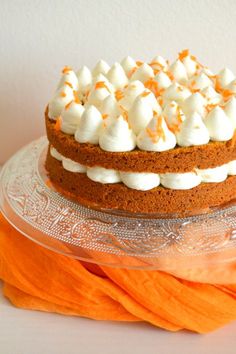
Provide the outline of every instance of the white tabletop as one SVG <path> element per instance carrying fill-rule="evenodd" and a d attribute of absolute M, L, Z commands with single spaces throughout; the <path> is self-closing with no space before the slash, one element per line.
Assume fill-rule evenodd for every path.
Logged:
<path fill-rule="evenodd" d="M 55 314 L 24 310 L 13 307 L 2 295 L 2 284 L 0 281 L 0 354 L 91 354 L 95 353 L 110 354 L 133 354 L 173 354 L 236 354 L 236 322 L 210 334 L 206 335 L 199 335 L 184 331 L 172 333 L 158 329 L 150 325 L 143 323 L 122 323 L 95 321 L 83 318 L 73 317 L 68 317 Z"/>

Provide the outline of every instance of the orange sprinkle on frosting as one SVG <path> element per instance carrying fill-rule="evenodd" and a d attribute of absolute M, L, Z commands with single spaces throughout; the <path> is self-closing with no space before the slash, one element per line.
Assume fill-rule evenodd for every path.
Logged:
<path fill-rule="evenodd" d="M 136 65 L 139 67 L 144 63 L 141 61 L 136 61 Z"/>
<path fill-rule="evenodd" d="M 78 92 L 74 90 L 73 93 L 74 97 L 74 101 L 75 103 L 80 104 L 81 102 L 78 96 Z"/>
<path fill-rule="evenodd" d="M 64 98 L 65 96 L 66 98 L 66 94 L 63 90 L 60 94 L 60 96 Z"/>
<path fill-rule="evenodd" d="M 144 97 L 148 96 L 151 92 L 149 91 L 145 91 L 139 96 Z"/>
<path fill-rule="evenodd" d="M 73 101 L 74 100 L 70 101 L 67 105 L 66 103 L 65 109 L 68 110 Z"/>
<path fill-rule="evenodd" d="M 71 83 L 67 81 L 66 80 L 65 85 L 69 85 L 68 86 L 73 89 L 73 87 Z"/>
<path fill-rule="evenodd" d="M 164 92 L 165 90 L 164 89 L 160 89 L 157 82 L 152 78 L 149 79 L 149 80 L 144 83 L 144 86 L 153 92 L 156 97 L 161 96 Z"/>
<path fill-rule="evenodd" d="M 157 116 L 156 114 L 154 115 L 156 118 L 156 124 L 154 132 L 153 130 L 152 130 L 148 127 L 147 126 L 146 131 L 148 135 L 152 141 L 153 143 L 157 143 L 161 138 L 164 141 L 166 141 L 166 138 L 163 127 L 162 126 L 162 120 L 163 118 L 161 116 Z"/>
<path fill-rule="evenodd" d="M 115 97 L 117 101 L 120 101 L 123 97 L 124 99 L 124 94 L 121 90 L 117 90 L 115 93 Z"/>
<path fill-rule="evenodd" d="M 182 60 L 186 57 L 189 56 L 189 49 L 184 49 L 183 51 L 179 53 L 179 60 L 183 61 Z"/>
<path fill-rule="evenodd" d="M 104 119 L 104 120 L 108 118 L 108 114 L 102 114 L 102 119 Z"/>
<path fill-rule="evenodd" d="M 96 83 L 95 86 L 95 90 L 104 88 L 109 92 L 111 93 L 110 89 L 109 89 L 104 81 L 100 81 Z"/>
<path fill-rule="evenodd" d="M 137 69 L 137 67 L 132 68 L 128 73 L 127 76 L 129 79 L 134 73 Z"/>
<path fill-rule="evenodd" d="M 72 71 L 72 68 L 68 66 L 65 66 L 62 71 L 63 74 L 66 74 L 70 71 Z"/>

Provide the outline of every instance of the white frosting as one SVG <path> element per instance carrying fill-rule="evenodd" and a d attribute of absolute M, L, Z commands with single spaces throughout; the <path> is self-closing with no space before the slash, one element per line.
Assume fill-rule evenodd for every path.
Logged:
<path fill-rule="evenodd" d="M 201 116 L 198 113 L 194 112 L 184 120 L 185 121 L 181 124 L 179 132 L 177 132 L 176 136 L 178 145 L 181 146 L 190 146 L 207 144 L 209 142 L 210 138 L 208 131 L 205 125 L 202 120 Z"/>
<path fill-rule="evenodd" d="M 99 138 L 99 144 L 102 149 L 106 151 L 115 152 L 119 152 L 130 151 L 134 149 L 136 145 L 136 137 L 132 130 L 129 127 L 127 121 L 120 115 L 116 120 L 103 129 Z"/>
<path fill-rule="evenodd" d="M 224 108 L 224 111 L 227 116 L 229 119 L 234 129 L 236 129 L 236 101 L 235 97 L 232 97 L 226 104 Z"/>
<path fill-rule="evenodd" d="M 208 114 L 204 121 L 205 124 L 208 130 L 211 140 L 216 141 L 226 141 L 230 140 L 233 136 L 234 130 L 232 125 L 229 119 L 221 108 L 217 106 Z"/>
<path fill-rule="evenodd" d="M 108 72 L 107 75 L 107 77 L 109 81 L 114 87 L 116 90 L 121 89 L 126 85 L 128 84 L 128 79 L 123 68 L 122 67 L 119 63 L 115 63 Z"/>
<path fill-rule="evenodd" d="M 48 114 L 49 118 L 54 119 L 55 119 L 59 116 L 60 116 L 62 111 L 67 104 L 74 99 L 74 96 L 73 91 L 70 86 L 66 85 L 64 85 L 57 90 L 55 95 L 51 100 L 49 103 L 48 108 Z"/>
<path fill-rule="evenodd" d="M 193 172 L 190 172 L 186 173 L 170 173 L 160 174 L 161 182 L 161 184 L 165 187 L 170 189 L 183 190 L 191 189 L 197 186 L 201 183 L 201 177 L 195 173 Z"/>
<path fill-rule="evenodd" d="M 62 119 L 61 128 L 62 131 L 67 134 L 74 134 L 79 124 L 80 120 L 81 117 L 84 111 L 84 106 L 83 106 L 79 103 L 72 101 L 68 106 L 64 108 L 61 114 Z"/>
<path fill-rule="evenodd" d="M 138 190 L 145 191 L 152 189 L 156 187 L 160 184 L 160 178 L 158 174 L 152 173 L 142 173 L 124 172 L 120 172 L 121 179 L 124 184 L 129 188 Z"/>
<path fill-rule="evenodd" d="M 50 152 L 51 156 L 58 160 L 58 161 L 62 161 L 63 157 L 51 144 L 50 148 Z"/>
<path fill-rule="evenodd" d="M 175 136 L 168 128 L 166 124 L 165 120 L 163 116 L 154 116 L 151 120 L 147 127 L 140 132 L 137 138 L 137 146 L 142 150 L 151 151 L 155 151 L 159 152 L 168 150 L 174 148 L 176 144 L 176 140 Z"/>
<path fill-rule="evenodd" d="M 156 56 L 149 64 L 135 60 L 128 56 L 122 60 L 121 64 L 116 62 L 111 68 L 104 60 L 98 62 L 92 72 L 85 65 L 78 71 L 77 76 L 71 68 L 65 67 L 60 81 L 59 88 L 49 103 L 48 108 L 49 118 L 56 119 L 61 116 L 60 121 L 60 129 L 67 134 L 76 134 L 78 139 L 82 141 L 98 143 L 100 136 L 102 141 L 107 134 L 109 125 L 113 127 L 117 125 L 117 119 L 121 113 L 128 121 L 133 131 L 125 129 L 129 137 L 128 142 L 119 138 L 119 143 L 108 143 L 110 149 L 117 144 L 118 151 L 128 151 L 134 148 L 134 133 L 139 135 L 139 145 L 155 151 L 172 148 L 175 144 L 172 132 L 178 135 L 179 143 L 186 147 L 192 144 L 203 144 L 207 139 L 205 124 L 209 132 L 211 140 L 220 141 L 225 141 L 230 139 L 236 126 L 236 102 L 234 97 L 236 93 L 236 80 L 234 74 L 227 68 L 220 71 L 216 76 L 207 68 L 198 63 L 196 59 L 189 54 L 188 50 L 184 50 L 179 54 L 179 58 L 170 65 L 162 56 Z M 167 124 L 167 139 L 162 139 L 162 127 L 158 131 L 161 136 L 159 140 L 154 130 L 145 130 L 156 114 L 165 116 Z M 94 106 L 101 113 L 96 124 L 101 125 L 99 129 L 93 126 L 93 119 L 87 119 L 80 125 L 84 109 L 88 110 L 90 106 Z M 202 123 L 194 113 L 198 114 L 204 119 Z M 182 125 L 185 117 L 190 119 Z M 224 104 L 224 110 L 223 114 L 221 108 Z M 77 104 L 81 99 L 82 105 Z M 121 148 L 122 142 L 125 147 Z M 225 103 L 231 96 L 230 100 Z M 215 105 L 217 109 L 213 109 Z"/>
<path fill-rule="evenodd" d="M 170 101 L 165 107 L 163 111 L 163 115 L 164 115 L 166 121 L 169 128 L 174 130 L 178 128 L 182 122 L 183 121 L 185 120 L 185 117 L 182 110 L 181 110 L 179 105 L 174 101 Z"/>
<path fill-rule="evenodd" d="M 206 115 L 206 111 L 205 104 L 206 106 L 206 101 L 203 96 L 199 93 L 197 93 L 199 92 L 195 93 L 190 96 L 183 102 L 182 107 L 184 114 L 187 116 L 191 115 L 193 112 L 197 112 L 198 113 L 203 117 Z"/>
<path fill-rule="evenodd" d="M 108 169 L 101 167 L 88 167 L 87 171 L 87 175 L 91 180 L 104 184 L 109 184 L 122 182 L 121 181 L 120 173 L 117 171 L 113 169 Z"/>
<path fill-rule="evenodd" d="M 188 78 L 187 76 L 187 72 L 185 67 L 183 63 L 178 59 L 169 67 L 170 72 L 172 73 L 174 77 L 177 82 L 182 84 L 186 83 Z"/>
<path fill-rule="evenodd" d="M 86 108 L 80 120 L 79 125 L 75 133 L 75 140 L 79 142 L 80 143 L 85 143 L 98 144 L 99 138 L 99 134 L 102 126 L 103 120 L 101 114 L 96 107 L 91 105 Z"/>
<path fill-rule="evenodd" d="M 227 165 L 223 165 L 215 168 L 204 169 L 196 169 L 196 173 L 200 176 L 201 180 L 201 182 L 205 182 L 209 183 L 214 182 L 222 182 L 227 178 L 228 172 L 228 167 Z"/>
<path fill-rule="evenodd" d="M 92 82 L 92 76 L 91 72 L 88 68 L 87 66 L 83 66 L 77 73 L 78 81 L 78 89 L 83 93 L 84 93 L 89 89 Z"/>
<path fill-rule="evenodd" d="M 214 104 L 212 105 L 219 104 L 222 100 L 222 96 L 216 92 L 214 88 L 211 86 L 204 88 L 201 92 L 201 93 L 206 100 L 207 100 L 207 104 Z"/>
<path fill-rule="evenodd" d="M 152 59 L 151 64 L 152 68 L 155 69 L 160 70 L 165 69 L 165 71 L 168 67 L 167 61 L 161 56 L 159 55 L 157 56 L 156 56 Z"/>
<path fill-rule="evenodd" d="M 167 101 L 176 101 L 180 103 L 184 101 L 185 99 L 191 95 L 191 92 L 185 87 L 176 83 L 172 83 L 166 90 L 163 96 L 166 102 Z"/>
<path fill-rule="evenodd" d="M 143 63 L 133 74 L 131 77 L 131 81 L 138 80 L 144 83 L 149 79 L 154 77 L 154 73 L 152 67 L 145 63 Z"/>
<path fill-rule="evenodd" d="M 78 80 L 77 76 L 73 70 L 72 69 L 68 69 L 63 73 L 58 85 L 57 89 L 58 89 L 65 85 L 66 82 L 70 84 L 73 90 L 77 90 L 78 88 Z"/>
<path fill-rule="evenodd" d="M 197 62 L 191 58 L 192 57 L 188 55 L 182 59 L 182 62 L 186 70 L 188 77 L 189 78 L 190 78 L 194 75 L 196 74 L 197 70 Z"/>
<path fill-rule="evenodd" d="M 137 134 L 148 125 L 153 116 L 153 110 L 151 106 L 147 100 L 145 98 L 147 97 L 138 96 L 135 100 L 130 110 L 129 109 L 128 117 L 129 123 L 135 134 Z"/>
<path fill-rule="evenodd" d="M 109 71 L 110 67 L 106 62 L 107 61 L 101 60 L 96 64 L 96 65 L 93 70 L 92 73 L 93 76 L 95 77 L 100 74 L 107 75 L 105 74 Z"/>
<path fill-rule="evenodd" d="M 100 109 L 103 101 L 106 97 L 113 93 L 113 89 L 111 89 L 111 85 L 105 77 L 102 76 L 104 75 L 99 75 L 96 80 L 88 97 L 88 104 L 96 106 L 99 110 Z"/>
<path fill-rule="evenodd" d="M 87 169 L 86 166 L 82 165 L 81 164 L 70 159 L 69 158 L 63 157 L 62 160 L 62 164 L 65 170 L 76 173 L 85 173 Z"/>
<path fill-rule="evenodd" d="M 102 103 L 101 108 L 100 110 L 103 115 L 106 115 L 111 118 L 115 118 L 119 116 L 121 112 L 120 110 L 117 102 L 113 95 L 109 95 L 104 99 Z"/>
<path fill-rule="evenodd" d="M 234 160 L 232 161 L 227 164 L 228 170 L 228 175 L 236 175 L 236 160 Z"/>
<path fill-rule="evenodd" d="M 219 84 L 222 88 L 224 88 L 229 84 L 235 79 L 235 76 L 232 71 L 227 68 L 224 68 L 219 72 L 217 76 L 217 80 Z"/>
<path fill-rule="evenodd" d="M 132 57 L 128 56 L 126 57 L 121 61 L 121 65 L 123 68 L 127 76 L 128 75 L 129 75 L 132 70 L 137 67 L 135 60 Z"/>
<path fill-rule="evenodd" d="M 193 89 L 197 89 L 202 90 L 207 87 L 212 86 L 213 86 L 213 83 L 211 79 L 203 72 L 202 72 L 198 75 L 194 76 L 191 82 L 191 85 Z"/>
<path fill-rule="evenodd" d="M 138 80 L 132 82 L 130 82 L 123 92 L 124 96 L 119 102 L 119 103 L 122 107 L 128 111 L 131 107 L 133 103 L 137 96 L 139 96 L 145 89 L 145 88 L 142 82 Z"/>
<path fill-rule="evenodd" d="M 172 82 L 167 74 L 161 71 L 162 72 L 160 72 L 156 75 L 154 79 L 158 84 L 158 88 L 161 89 L 165 89 L 169 87 L 172 83 Z"/>
<path fill-rule="evenodd" d="M 140 95 L 144 100 L 151 108 L 153 111 L 159 114 L 162 112 L 162 109 L 155 96 L 152 91 L 148 90 L 150 89 L 145 89 L 145 91 Z"/>

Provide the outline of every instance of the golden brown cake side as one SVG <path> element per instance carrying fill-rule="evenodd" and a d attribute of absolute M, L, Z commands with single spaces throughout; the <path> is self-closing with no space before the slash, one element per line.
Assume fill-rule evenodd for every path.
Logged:
<path fill-rule="evenodd" d="M 45 114 L 47 135 L 49 141 L 56 149 L 60 153 L 64 156 L 89 167 L 98 166 L 109 169 L 113 169 L 121 171 L 144 172 L 164 173 L 169 172 L 177 173 L 180 172 L 189 172 L 196 168 L 202 169 L 213 168 L 224 164 L 236 159 L 236 135 L 230 140 L 226 142 L 211 142 L 206 145 L 193 146 L 189 147 L 179 147 L 167 151 L 159 152 L 154 152 L 142 151 L 138 149 L 128 152 L 111 152 L 103 151 L 99 146 L 85 143 L 81 144 L 74 139 L 74 136 L 66 134 L 59 130 L 55 129 L 55 122 L 47 117 L 47 109 Z"/>
<path fill-rule="evenodd" d="M 61 162 L 52 157 L 48 151 L 46 162 L 46 166 L 51 182 L 58 188 L 60 192 L 70 197 L 87 206 L 105 209 L 117 209 L 135 213 L 176 213 L 184 215 L 189 214 L 194 211 L 199 212 L 228 202 L 236 198 L 236 176 L 230 176 L 224 182 L 218 183 L 202 183 L 197 187 L 187 190 L 171 190 L 160 186 L 148 191 L 141 191 L 128 188 L 123 183 L 109 184 L 103 184 L 95 182 L 89 179 L 86 174 L 70 172 L 63 168 Z"/>

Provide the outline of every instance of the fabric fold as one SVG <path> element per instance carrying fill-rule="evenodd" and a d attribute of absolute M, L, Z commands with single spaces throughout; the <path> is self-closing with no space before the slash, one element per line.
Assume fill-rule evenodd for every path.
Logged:
<path fill-rule="evenodd" d="M 204 284 L 188 281 L 160 271 L 152 271 L 119 269 L 110 267 L 94 265 L 76 260 L 53 252 L 34 243 L 19 233 L 0 214 L 0 278 L 4 283 L 4 294 L 15 306 L 23 308 L 83 317 L 99 320 L 126 321 L 132 322 L 137 321 L 144 321 L 170 331 L 177 331 L 181 329 L 185 329 L 200 333 L 206 333 L 214 330 L 236 319 L 236 285 L 226 284 L 220 285 Z"/>

